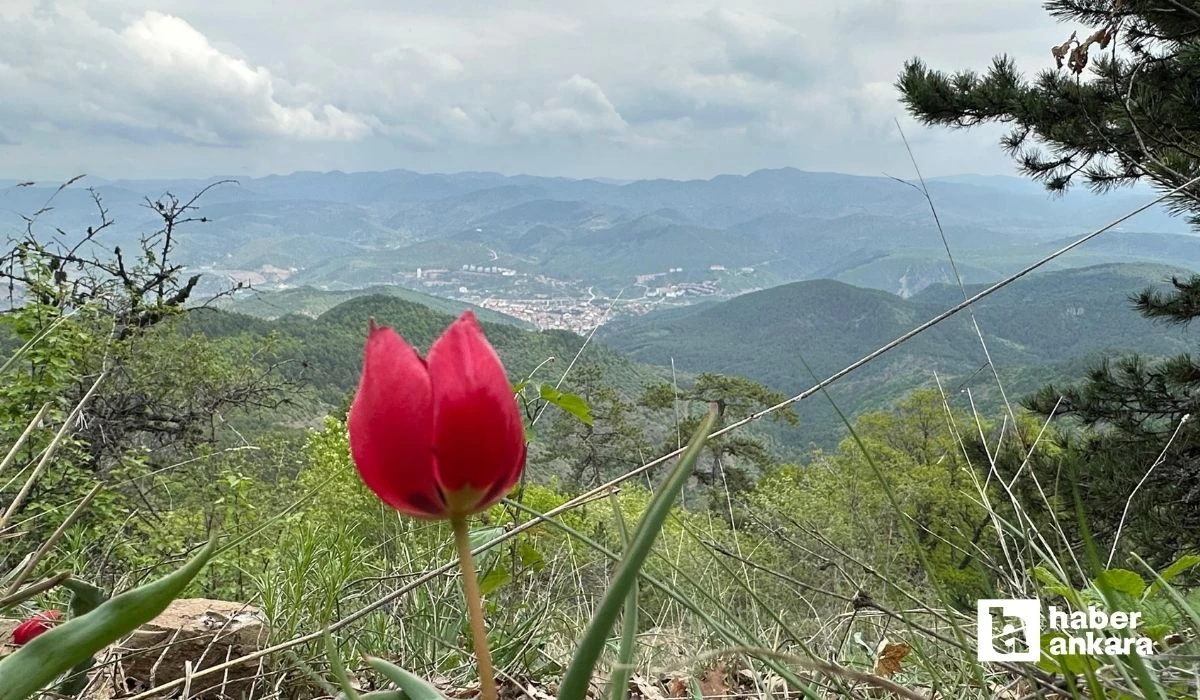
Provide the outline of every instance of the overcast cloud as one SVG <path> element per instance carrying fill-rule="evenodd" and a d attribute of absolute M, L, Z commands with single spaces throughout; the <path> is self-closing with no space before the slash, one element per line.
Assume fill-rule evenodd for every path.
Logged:
<path fill-rule="evenodd" d="M 905 116 L 892 85 L 905 59 L 918 54 L 938 68 L 985 68 L 994 54 L 1007 51 L 1030 74 L 1051 64 L 1048 48 L 1070 32 L 1049 19 L 1036 0 L 776 0 L 705 2 L 530 0 L 520 3 L 414 0 L 237 0 L 90 0 L 86 2 L 0 1 L 0 177 L 50 178 L 85 172 L 114 178 L 404 168 L 425 171 L 491 170 L 582 177 L 701 177 L 786 166 L 867 174 L 908 174 L 911 169 L 892 120 L 899 117 L 927 174 L 1012 172 L 996 144 L 997 129 L 953 133 L 919 126 Z"/>

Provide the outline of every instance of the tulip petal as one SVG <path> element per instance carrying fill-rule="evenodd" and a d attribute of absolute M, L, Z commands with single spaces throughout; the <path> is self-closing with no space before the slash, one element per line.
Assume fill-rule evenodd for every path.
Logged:
<path fill-rule="evenodd" d="M 481 511 L 500 501 L 511 492 L 521 476 L 522 468 L 517 468 L 511 472 L 508 478 L 498 482 L 492 486 L 489 492 L 485 494 L 476 506 L 477 510 Z M 522 441 L 521 454 L 519 460 L 519 464 L 523 467 L 526 461 L 526 454 L 527 447 Z"/>
<path fill-rule="evenodd" d="M 23 646 L 41 634 L 51 629 L 62 614 L 60 610 L 52 609 L 37 614 L 17 626 L 12 633 L 13 646 Z"/>
<path fill-rule="evenodd" d="M 524 429 L 508 378 L 497 354 L 487 340 L 473 314 L 468 310 L 438 338 L 430 349 L 427 362 L 433 390 L 434 446 L 440 483 L 447 493 L 469 488 L 479 492 L 481 499 L 472 511 L 476 511 L 505 495 L 517 481 L 525 462 Z"/>
<path fill-rule="evenodd" d="M 406 514 L 424 518 L 443 517 L 445 501 L 435 475 L 433 455 L 433 402 L 429 372 L 415 349 L 389 327 L 375 327 L 373 321 L 365 349 L 362 377 L 348 416 L 348 427 L 352 457 L 363 481 L 387 504 Z"/>

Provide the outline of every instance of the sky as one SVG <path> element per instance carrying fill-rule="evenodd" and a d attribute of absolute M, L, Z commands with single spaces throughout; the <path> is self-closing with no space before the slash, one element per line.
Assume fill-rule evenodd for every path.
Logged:
<path fill-rule="evenodd" d="M 1011 161 L 998 148 L 999 127 L 957 131 L 919 125 L 905 114 L 893 84 L 906 59 L 918 55 L 940 70 L 985 69 L 995 54 L 1008 53 L 1029 76 L 1052 65 L 1049 49 L 1071 32 L 1048 16 L 1037 0 L 750 0 L 682 2 L 648 0 L 451 0 L 90 0 L 84 1 L 0 0 L 0 177 L 46 179 L 85 173 L 105 177 L 145 178 L 404 168 L 425 172 L 478 170 L 572 177 L 693 179 L 782 167 L 904 177 L 913 173 L 895 122 L 898 118 L 926 175 L 1013 173 Z"/>

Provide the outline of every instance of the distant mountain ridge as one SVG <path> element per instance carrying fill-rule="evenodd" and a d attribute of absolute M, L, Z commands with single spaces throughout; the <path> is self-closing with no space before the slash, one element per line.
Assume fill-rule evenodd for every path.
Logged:
<path fill-rule="evenodd" d="M 265 266 L 293 269 L 287 284 L 343 287 L 395 282 L 397 274 L 421 268 L 487 264 L 598 286 L 612 293 L 629 285 L 635 277 L 681 266 L 690 272 L 719 268 L 750 268 L 740 289 L 829 276 L 856 284 L 909 294 L 947 278 L 942 243 L 923 195 L 908 184 L 889 178 L 811 172 L 785 168 L 696 180 L 642 180 L 625 183 L 478 172 L 427 175 L 410 171 L 299 173 L 245 179 L 211 188 L 199 203 L 208 223 L 191 225 L 180 241 L 180 259 L 190 266 L 217 271 L 253 271 Z M 996 277 L 1026 262 L 1046 244 L 1102 225 L 1148 201 L 1145 192 L 1118 192 L 1101 198 L 1081 191 L 1055 199 L 1016 179 L 964 176 L 929 180 L 928 185 L 950 243 L 971 283 Z M 25 228 L 21 217 L 51 205 L 37 223 L 41 230 L 79 230 L 97 222 L 97 211 L 84 181 L 56 194 L 57 183 L 0 188 L 0 231 L 14 232 Z M 99 180 L 91 182 L 116 223 L 104 235 L 121 244 L 158 225 L 144 202 L 169 190 L 186 197 L 220 178 L 182 180 Z M 1073 265 L 1136 261 L 1200 265 L 1200 248 L 1182 259 L 1160 254 L 1152 246 L 1090 247 L 1071 259 Z M 1158 207 L 1132 220 L 1124 228 L 1162 236 L 1186 233 L 1186 225 Z"/>

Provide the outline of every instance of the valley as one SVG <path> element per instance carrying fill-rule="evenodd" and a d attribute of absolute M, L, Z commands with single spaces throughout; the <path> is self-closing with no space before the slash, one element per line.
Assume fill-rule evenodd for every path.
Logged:
<path fill-rule="evenodd" d="M 831 279 L 911 297 L 932 285 L 956 281 L 944 248 L 949 244 L 964 283 L 994 281 L 1147 199 L 1149 192 L 1118 193 L 1104 198 L 1081 192 L 1054 199 L 1012 178 L 949 178 L 928 183 L 945 231 L 945 245 L 920 191 L 893 179 L 782 169 L 688 181 L 647 180 L 624 184 L 490 173 L 422 174 L 407 171 L 306 173 L 235 180 L 84 181 L 60 192 L 50 183 L 0 190 L 0 224 L 21 227 L 20 213 L 41 210 L 38 226 L 69 228 L 92 220 L 98 210 L 85 186 L 90 182 L 113 223 L 104 233 L 110 242 L 127 245 L 154 220 L 145 209 L 145 198 L 170 192 L 182 197 L 213 185 L 196 204 L 203 221 L 190 222 L 177 254 L 187 269 L 200 273 L 209 294 L 240 283 L 261 297 L 249 305 L 305 314 L 285 300 L 329 292 L 332 299 L 376 284 L 408 289 L 513 316 L 536 327 L 586 333 L 605 322 L 706 301 L 717 301 L 795 281 Z M 1161 263 L 1200 269 L 1200 242 L 1163 209 L 1152 209 L 1056 264 L 1059 269 L 1117 262 Z"/>
<path fill-rule="evenodd" d="M 241 284 L 236 294 L 216 298 L 215 307 L 295 327 L 294 315 L 322 322 L 351 312 L 357 299 L 392 299 L 453 316 L 470 307 L 487 323 L 589 336 L 636 361 L 690 375 L 709 371 L 744 376 L 786 393 L 808 385 L 811 370 L 823 377 L 962 299 L 955 272 L 970 291 L 1021 268 L 1150 196 L 1145 191 L 1098 197 L 1082 191 L 1053 199 L 1018 179 L 954 177 L 929 182 L 945 237 L 944 243 L 920 191 L 892 179 L 781 169 L 689 181 L 640 181 L 623 184 L 489 173 L 420 174 L 407 171 L 306 173 L 225 181 L 103 181 L 92 184 L 113 223 L 103 235 L 126 246 L 135 232 L 151 226 L 143 200 L 158 193 L 207 190 L 177 252 L 187 272 L 201 274 L 199 293 L 212 295 Z M 1200 239 L 1162 208 L 1155 207 L 973 308 L 997 368 L 1017 395 L 1099 353 L 1137 350 L 1159 357 L 1182 351 L 1193 341 L 1186 328 L 1154 327 L 1128 307 L 1127 295 L 1200 268 Z M 936 386 L 935 376 L 989 408 L 1000 398 L 969 316 L 962 314 L 852 376 L 831 394 L 852 414 L 886 407 L 915 388 Z M 35 223 L 42 227 L 80 225 L 96 214 L 95 200 L 80 184 L 59 192 L 46 185 L 0 190 L 3 212 L 44 209 Z M 805 433 L 782 437 L 785 443 L 830 445 L 844 432 L 835 414 L 813 400 L 800 408 Z"/>
<path fill-rule="evenodd" d="M 280 334 L 301 353 L 289 356 L 310 368 L 303 381 L 318 388 L 324 402 L 332 405 L 354 388 L 358 332 L 371 317 L 398 327 L 417 344 L 429 342 L 430 332 L 467 307 L 476 309 L 515 376 L 523 377 L 551 356 L 557 360 L 543 370 L 555 377 L 578 352 L 580 364 L 607 367 L 602 379 L 636 397 L 644 386 L 671 376 L 684 383 L 705 372 L 748 378 L 787 395 L 797 393 L 961 301 L 964 293 L 955 285 L 935 284 L 910 297 L 830 280 L 810 280 L 743 294 L 721 302 L 715 298 L 604 317 L 604 307 L 592 306 L 602 324 L 590 343 L 583 340 L 593 330 L 547 329 L 516 314 L 391 286 L 336 292 L 301 288 L 265 293 L 240 292 L 224 310 L 240 312 L 196 319 L 205 333 L 218 336 L 248 332 L 256 336 Z M 832 448 L 845 436 L 845 426 L 829 404 L 830 399 L 849 417 L 888 408 L 918 388 L 940 391 L 950 406 L 994 415 L 1006 409 L 996 381 L 998 376 L 1013 407 L 1047 382 L 1077 374 L 1103 357 L 1137 352 L 1151 359 L 1189 351 L 1200 338 L 1198 329 L 1154 323 L 1136 313 L 1128 297 L 1144 289 L 1167 290 L 1170 277 L 1191 274 L 1186 269 L 1154 264 L 1118 263 L 1034 273 L 940 324 L 836 383 L 825 397 L 815 396 L 797 405 L 798 426 L 762 425 L 783 454 L 802 455 L 809 447 Z M 966 294 L 976 294 L 984 285 L 966 286 Z"/>

